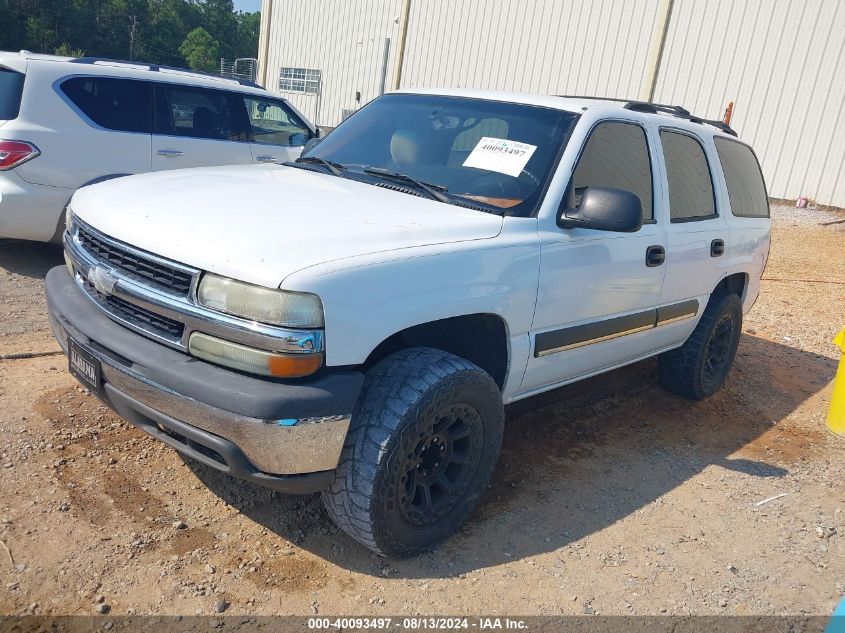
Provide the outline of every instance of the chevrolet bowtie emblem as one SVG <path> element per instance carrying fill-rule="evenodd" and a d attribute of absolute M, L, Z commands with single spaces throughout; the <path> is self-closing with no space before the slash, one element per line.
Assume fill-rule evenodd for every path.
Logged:
<path fill-rule="evenodd" d="M 93 285 L 96 290 L 102 294 L 108 295 L 112 295 L 118 280 L 106 269 L 99 266 L 94 266 L 88 269 L 87 277 L 88 281 Z"/>

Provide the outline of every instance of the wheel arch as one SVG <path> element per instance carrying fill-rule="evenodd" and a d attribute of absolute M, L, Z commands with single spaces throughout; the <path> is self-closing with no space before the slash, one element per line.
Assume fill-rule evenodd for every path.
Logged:
<path fill-rule="evenodd" d="M 749 284 L 749 274 L 746 272 L 736 272 L 728 275 L 721 279 L 711 294 L 710 302 L 717 298 L 729 294 L 736 294 L 744 303 Z"/>
<path fill-rule="evenodd" d="M 416 347 L 429 347 L 442 350 L 456 355 L 477 365 L 492 376 L 501 391 L 505 386 L 510 365 L 509 328 L 504 318 L 498 314 L 488 313 L 475 313 L 438 319 L 409 326 L 386 337 L 372 350 L 363 364 L 363 369 L 367 370 L 387 356 L 401 350 Z"/>

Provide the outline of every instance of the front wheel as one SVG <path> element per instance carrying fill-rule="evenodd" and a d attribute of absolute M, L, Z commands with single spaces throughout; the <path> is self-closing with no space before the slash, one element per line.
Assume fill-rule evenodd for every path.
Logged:
<path fill-rule="evenodd" d="M 478 502 L 492 475 L 502 441 L 504 413 L 500 391 L 491 376 L 472 363 L 454 355 L 430 348 L 405 349 L 386 358 L 370 369 L 350 427 L 333 484 L 321 497 L 330 516 L 341 529 L 379 555 L 402 558 L 422 551 L 454 533 Z"/>
<path fill-rule="evenodd" d="M 695 400 L 701 400 L 714 394 L 723 386 L 736 354 L 742 327 L 742 306 L 740 298 L 735 293 L 712 297 L 693 332 L 682 347 L 660 355 L 658 370 L 661 385 L 670 392 Z"/>

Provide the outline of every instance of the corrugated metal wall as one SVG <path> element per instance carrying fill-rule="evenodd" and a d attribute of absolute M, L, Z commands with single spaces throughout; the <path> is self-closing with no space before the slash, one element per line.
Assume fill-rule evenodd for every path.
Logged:
<path fill-rule="evenodd" d="M 845 207 L 845 0 L 674 0 L 653 100 L 679 104 L 704 117 L 721 118 L 727 101 L 735 101 L 734 125 L 742 139 L 752 143 L 760 157 L 771 197 L 793 198 L 804 194 L 820 203 Z M 513 90 L 549 94 L 582 94 L 638 99 L 646 76 L 650 49 L 657 41 L 661 0 L 411 0 L 401 87 L 434 86 Z M 280 66 L 314 67 L 323 71 L 323 92 L 317 113 L 315 96 L 285 95 L 322 125 L 337 125 L 343 109 L 355 109 L 355 91 L 361 91 L 361 105 L 378 95 L 384 37 L 391 37 L 387 87 L 393 81 L 403 0 L 264 0 L 265 9 L 272 1 L 272 14 L 267 58 L 268 87 L 277 91 Z"/>
<path fill-rule="evenodd" d="M 675 0 L 655 93 L 655 101 L 682 104 L 692 112 L 710 118 L 721 118 L 727 101 L 735 101 L 733 125 L 742 139 L 753 146 L 761 161 L 770 196 L 793 199 L 803 194 L 820 203 L 845 207 L 845 111 L 845 52 L 845 2 L 838 0 L 736 0 L 732 2 L 709 2 L 705 0 Z"/>
<path fill-rule="evenodd" d="M 354 109 L 378 96 L 385 37 L 391 39 L 387 84 L 389 90 L 393 73 L 402 0 L 264 0 L 261 14 L 270 16 L 269 43 L 266 66 L 262 66 L 260 77 L 266 71 L 266 88 L 279 93 L 279 72 L 282 67 L 320 69 L 323 83 L 321 96 L 290 93 L 283 94 L 311 119 L 322 125 L 334 126 L 339 122 L 342 109 Z M 356 91 L 361 93 L 361 103 L 355 103 Z M 274 6 L 268 12 L 269 2 Z"/>
<path fill-rule="evenodd" d="M 617 1 L 568 0 L 412 0 L 407 40 L 407 48 L 402 74 L 402 87 L 437 86 L 523 91 L 546 94 L 573 94 L 627 97 L 639 93 L 656 17 L 658 0 Z"/>

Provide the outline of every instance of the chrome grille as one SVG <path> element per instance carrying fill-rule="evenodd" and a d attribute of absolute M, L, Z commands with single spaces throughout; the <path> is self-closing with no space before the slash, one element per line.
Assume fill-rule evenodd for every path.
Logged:
<path fill-rule="evenodd" d="M 114 242 L 104 240 L 83 226 L 78 227 L 78 239 L 80 243 L 90 254 L 127 274 L 147 281 L 152 285 L 160 289 L 176 294 L 187 295 L 190 291 L 193 275 L 190 273 L 150 258 L 146 258 L 127 248 L 123 248 Z"/>
<path fill-rule="evenodd" d="M 91 284 L 86 281 L 84 287 L 88 294 L 92 298 L 110 313 L 118 318 L 144 330 L 175 342 L 180 340 L 184 331 L 184 324 L 148 310 L 117 297 L 98 292 Z"/>

